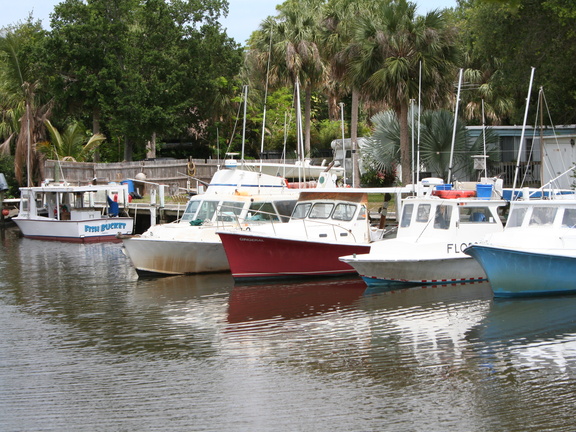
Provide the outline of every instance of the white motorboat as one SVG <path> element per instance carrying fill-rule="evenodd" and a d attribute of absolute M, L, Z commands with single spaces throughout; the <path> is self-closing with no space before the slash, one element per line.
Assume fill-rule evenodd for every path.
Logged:
<path fill-rule="evenodd" d="M 384 238 L 385 230 L 371 225 L 368 212 L 368 193 L 385 194 L 398 194 L 397 203 L 401 194 L 412 190 L 408 188 L 341 188 L 333 190 L 317 189 L 302 191 L 289 222 L 280 224 L 274 223 L 254 227 L 249 223 L 239 229 L 218 230 L 226 253 L 233 277 L 237 280 L 275 279 L 288 277 L 339 276 L 357 274 L 353 268 L 338 259 L 343 255 L 368 253 L 373 242 Z"/>
<path fill-rule="evenodd" d="M 453 194 L 441 193 L 445 198 L 433 195 L 423 197 L 405 198 L 396 238 L 373 243 L 369 253 L 344 256 L 339 259 L 352 266 L 363 278 L 368 285 L 397 284 L 424 284 L 451 283 L 484 280 L 486 276 L 480 265 L 463 252 L 466 247 L 482 240 L 487 234 L 502 231 L 503 226 L 499 212 L 508 203 L 504 200 L 480 199 L 470 194 L 455 190 Z"/>
<path fill-rule="evenodd" d="M 41 186 L 20 188 L 21 196 L 18 216 L 12 219 L 20 229 L 24 237 L 45 240 L 54 240 L 85 243 L 89 242 L 118 241 L 117 234 L 128 235 L 133 233 L 134 223 L 133 217 L 121 216 L 122 209 L 128 204 L 128 186 L 115 184 L 103 185 L 72 186 L 66 183 L 52 184 L 46 182 Z"/>
<path fill-rule="evenodd" d="M 236 168 L 219 170 L 214 175 L 204 194 L 192 196 L 181 219 L 173 223 L 152 226 L 145 233 L 123 240 L 125 252 L 138 272 L 142 274 L 184 274 L 205 273 L 226 271 L 230 269 L 223 246 L 216 230 L 228 226 L 237 226 L 247 220 L 260 223 L 266 223 L 272 220 L 281 222 L 290 215 L 301 190 L 290 187 L 285 178 L 242 169 L 240 165 Z M 318 180 L 318 184 L 326 185 L 333 184 L 334 178 L 330 172 L 324 172 Z"/>

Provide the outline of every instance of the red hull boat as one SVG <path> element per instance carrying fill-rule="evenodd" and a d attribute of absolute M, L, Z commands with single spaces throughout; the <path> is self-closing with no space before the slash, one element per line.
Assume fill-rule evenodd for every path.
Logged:
<path fill-rule="evenodd" d="M 350 266 L 340 261 L 339 257 L 346 255 L 370 253 L 370 244 L 341 244 L 272 237 L 248 232 L 219 232 L 230 266 L 233 277 L 237 280 L 266 279 L 293 277 L 355 275 L 356 271 Z"/>

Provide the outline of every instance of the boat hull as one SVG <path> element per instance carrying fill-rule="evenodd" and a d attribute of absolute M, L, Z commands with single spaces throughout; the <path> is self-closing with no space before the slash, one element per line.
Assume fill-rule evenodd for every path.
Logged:
<path fill-rule="evenodd" d="M 352 275 L 357 274 L 355 270 L 347 264 L 339 261 L 339 257 L 344 255 L 368 253 L 370 249 L 370 244 L 341 244 L 300 240 L 235 233 L 219 232 L 228 260 L 233 277 L 237 280 L 272 279 L 291 277 L 334 276 Z"/>
<path fill-rule="evenodd" d="M 134 219 L 125 217 L 92 219 L 76 221 L 51 219 L 27 219 L 18 217 L 13 219 L 21 231 L 24 237 L 34 239 L 60 241 L 80 243 L 107 242 L 120 242 L 117 235 L 127 235 L 132 234 L 133 230 Z"/>
<path fill-rule="evenodd" d="M 486 276 L 480 265 L 474 260 L 468 257 L 439 259 L 405 260 L 395 261 L 391 260 L 365 259 L 360 260 L 350 257 L 345 260 L 358 271 L 368 286 L 375 286 L 395 284 L 442 284 L 472 282 L 485 280 Z"/>
<path fill-rule="evenodd" d="M 164 274 L 168 275 L 224 272 L 230 270 L 222 244 L 218 241 L 213 242 L 203 241 L 156 240 L 149 238 L 140 238 L 134 237 L 124 240 L 124 249 L 138 273 L 147 274 Z"/>
<path fill-rule="evenodd" d="M 576 280 L 573 276 L 576 272 L 576 257 L 532 252 L 480 245 L 474 245 L 466 249 L 466 253 L 475 258 L 483 267 L 487 275 L 495 297 L 507 297 L 530 296 L 576 293 Z"/>

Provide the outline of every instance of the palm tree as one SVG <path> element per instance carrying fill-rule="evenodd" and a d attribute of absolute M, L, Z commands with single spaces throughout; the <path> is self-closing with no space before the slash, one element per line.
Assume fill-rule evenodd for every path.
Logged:
<path fill-rule="evenodd" d="M 416 4 L 403 0 L 390 0 L 369 17 L 359 17 L 359 22 L 354 37 L 353 49 L 357 50 L 358 54 L 351 63 L 349 71 L 352 81 L 360 85 L 364 96 L 371 99 L 378 98 L 385 101 L 396 113 L 400 123 L 400 153 L 403 183 L 409 183 L 411 179 L 411 168 L 408 117 L 410 99 L 417 99 L 419 94 L 420 66 L 422 81 L 422 97 L 427 106 L 439 106 L 446 101 L 451 92 L 456 70 L 455 65 L 457 54 L 454 42 L 455 30 L 448 26 L 442 12 L 432 11 L 423 16 L 416 16 Z"/>
<path fill-rule="evenodd" d="M 367 16 L 372 9 L 373 1 L 366 2 L 357 0 L 330 0 L 326 6 L 324 16 L 324 24 L 323 51 L 327 62 L 330 66 L 331 77 L 328 88 L 333 89 L 332 93 L 339 92 L 341 96 L 350 93 L 352 102 L 351 107 L 350 132 L 352 145 L 353 185 L 360 185 L 360 175 L 357 158 L 358 119 L 360 90 L 357 81 L 363 82 L 367 77 L 356 77 L 356 83 L 348 73 L 348 66 L 358 54 L 358 50 L 354 50 L 353 38 L 354 26 L 360 16 Z"/>
<path fill-rule="evenodd" d="M 422 113 L 420 120 L 420 162 L 435 175 L 446 179 L 449 167 L 454 121 L 453 114 L 445 110 L 433 111 L 429 110 Z M 400 123 L 394 111 L 390 110 L 376 114 L 372 118 L 374 132 L 364 152 L 370 165 L 374 166 L 379 170 L 389 170 L 398 164 L 400 157 L 400 144 L 401 138 Z M 453 163 L 455 167 L 454 175 L 464 178 L 472 178 L 474 174 L 474 169 L 472 156 L 483 154 L 485 145 L 488 158 L 489 166 L 495 167 L 500 159 L 500 155 L 497 136 L 492 130 L 488 129 L 473 141 L 469 141 L 466 129 L 463 123 L 457 122 Z M 409 129 L 410 137 L 413 131 Z"/>
<path fill-rule="evenodd" d="M 37 150 L 43 153 L 45 156 L 55 160 L 82 162 L 88 160 L 94 150 L 105 141 L 106 137 L 100 133 L 94 134 L 88 138 L 86 130 L 79 121 L 70 123 L 62 134 L 53 126 L 49 120 L 46 120 L 46 126 L 50 134 L 51 142 L 45 141 L 37 144 Z"/>
<path fill-rule="evenodd" d="M 305 152 L 308 157 L 310 152 L 311 103 L 313 90 L 323 84 L 326 69 L 321 57 L 318 43 L 319 31 L 318 23 L 323 0 L 289 0 L 278 6 L 279 16 L 266 20 L 251 42 L 251 49 L 259 51 L 260 64 L 262 68 L 269 55 L 271 59 L 269 77 L 271 87 L 276 88 L 285 85 L 295 86 L 298 81 L 304 90 L 304 118 Z"/>
<path fill-rule="evenodd" d="M 483 124 L 484 120 L 488 120 L 490 124 L 500 124 L 503 118 L 509 117 L 514 111 L 514 102 L 512 98 L 507 96 L 505 92 L 498 89 L 498 84 L 502 79 L 501 61 L 497 58 L 493 58 L 480 64 L 472 59 L 470 54 L 465 56 L 467 67 L 464 71 L 464 79 L 466 83 L 465 89 L 469 91 L 463 92 L 463 112 L 467 121 L 474 121 L 478 124 Z"/>
<path fill-rule="evenodd" d="M 34 78 L 34 73 L 30 54 L 31 48 L 43 34 L 40 23 L 34 23 L 30 20 L 19 26 L 6 29 L 0 39 L 0 95 L 3 102 L 2 110 L 3 134 L 7 139 L 2 146 L 5 153 L 11 142 L 16 137 L 15 154 L 15 177 L 19 184 L 23 183 L 23 174 L 25 169 L 27 176 L 27 186 L 32 185 L 33 177 L 38 174 L 41 169 L 38 157 L 35 151 L 35 144 L 44 139 L 45 133 L 43 122 L 49 117 L 51 109 L 51 103 L 41 104 L 37 95 L 39 87 L 39 81 Z"/>

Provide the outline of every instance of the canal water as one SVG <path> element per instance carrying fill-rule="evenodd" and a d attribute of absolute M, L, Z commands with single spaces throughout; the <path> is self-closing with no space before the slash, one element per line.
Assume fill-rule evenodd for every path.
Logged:
<path fill-rule="evenodd" d="M 118 244 L 79 245 L 21 239 L 17 229 L 0 230 L 0 431 L 472 431 L 576 431 L 576 296 L 508 301 L 493 300 L 488 283 L 409 288 L 391 291 L 367 290 L 360 278 L 236 286 L 229 274 L 139 279 Z"/>

